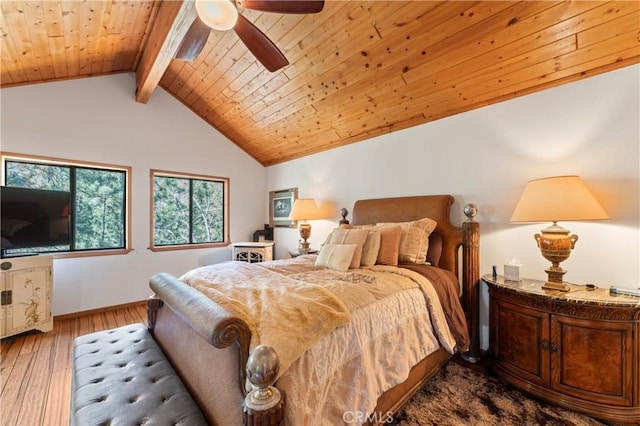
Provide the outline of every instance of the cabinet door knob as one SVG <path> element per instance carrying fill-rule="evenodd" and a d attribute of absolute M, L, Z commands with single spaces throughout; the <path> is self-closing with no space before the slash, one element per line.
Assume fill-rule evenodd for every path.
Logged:
<path fill-rule="evenodd" d="M 551 352 L 557 352 L 558 348 L 557 344 L 551 344 L 550 347 Z"/>
<path fill-rule="evenodd" d="M 543 350 L 548 350 L 549 348 L 549 342 L 545 340 L 543 341 L 542 342 L 541 346 Z"/>

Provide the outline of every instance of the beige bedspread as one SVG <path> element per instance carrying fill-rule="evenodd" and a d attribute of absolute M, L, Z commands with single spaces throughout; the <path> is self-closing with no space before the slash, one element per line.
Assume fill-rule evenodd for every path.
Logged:
<path fill-rule="evenodd" d="M 453 353 L 455 341 L 448 327 L 436 293 L 429 281 L 418 273 L 393 267 L 375 266 L 370 268 L 341 272 L 315 266 L 313 256 L 303 256 L 293 259 L 253 264 L 241 262 L 228 262 L 199 268 L 182 275 L 181 280 L 202 292 L 247 322 L 253 333 L 251 349 L 260 344 L 274 346 L 280 358 L 282 374 L 308 349 L 325 335 L 350 321 L 352 312 L 401 291 L 416 288 L 420 289 L 424 295 L 438 340 L 444 348 Z"/>

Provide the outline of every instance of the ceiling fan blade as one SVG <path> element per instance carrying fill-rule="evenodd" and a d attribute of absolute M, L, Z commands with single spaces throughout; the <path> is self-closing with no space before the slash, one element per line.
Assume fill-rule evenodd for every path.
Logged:
<path fill-rule="evenodd" d="M 321 12 L 325 4 L 323 0 L 290 0 L 286 1 L 272 0 L 240 0 L 239 5 L 244 8 L 266 12 L 289 14 L 309 14 Z"/>
<path fill-rule="evenodd" d="M 175 58 L 188 61 L 192 61 L 200 54 L 208 39 L 211 29 L 198 18 L 197 17 L 185 35 L 176 53 Z"/>
<path fill-rule="evenodd" d="M 272 41 L 250 21 L 239 14 L 234 30 L 247 47 L 262 64 L 272 73 L 289 64 L 288 60 Z"/>

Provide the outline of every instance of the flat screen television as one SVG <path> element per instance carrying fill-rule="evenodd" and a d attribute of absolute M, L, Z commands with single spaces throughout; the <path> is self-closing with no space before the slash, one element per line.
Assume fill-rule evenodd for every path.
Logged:
<path fill-rule="evenodd" d="M 70 192 L 58 191 L 2 186 L 0 186 L 1 245 L 1 257 L 15 256 L 25 254 L 68 250 L 70 243 Z"/>

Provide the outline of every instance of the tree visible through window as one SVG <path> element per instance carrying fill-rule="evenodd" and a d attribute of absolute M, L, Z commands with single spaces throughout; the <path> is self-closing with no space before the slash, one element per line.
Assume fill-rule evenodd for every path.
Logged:
<path fill-rule="evenodd" d="M 108 166 L 18 156 L 3 155 L 4 177 L 4 185 L 18 187 L 49 190 L 67 191 L 71 193 L 72 212 L 70 229 L 72 235 L 70 246 L 49 248 L 45 250 L 35 248 L 25 251 L 61 251 L 110 250 L 127 248 L 127 214 L 128 206 L 127 187 L 129 167 Z"/>
<path fill-rule="evenodd" d="M 123 248 L 125 243 L 125 173 L 107 170 L 76 168 L 75 191 L 76 197 L 75 214 L 75 233 L 76 249 L 82 249 Z"/>
<path fill-rule="evenodd" d="M 205 245 L 222 245 L 228 242 L 227 234 L 228 224 L 227 211 L 228 179 L 223 178 L 156 171 L 152 170 L 153 202 L 153 228 L 152 247 L 159 249 L 168 249 L 176 246 Z"/>

